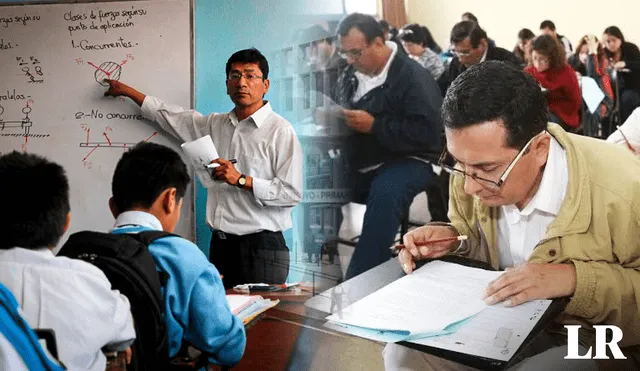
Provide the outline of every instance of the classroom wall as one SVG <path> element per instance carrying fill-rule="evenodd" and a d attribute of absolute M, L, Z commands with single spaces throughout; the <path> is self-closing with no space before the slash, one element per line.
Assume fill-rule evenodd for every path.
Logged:
<path fill-rule="evenodd" d="M 637 26 L 640 2 L 636 0 L 612 0 L 604 2 L 598 2 L 587 0 L 541 0 L 526 2 L 507 0 L 406 0 L 408 21 L 426 25 L 443 48 L 447 47 L 451 28 L 459 21 L 462 13 L 469 11 L 477 16 L 480 24 L 487 32 L 490 38 L 494 39 L 498 46 L 511 50 L 517 41 L 517 32 L 522 28 L 528 28 L 538 35 L 540 22 L 546 19 L 553 20 L 559 33 L 568 37 L 574 46 L 581 37 L 588 33 L 594 33 L 599 39 L 607 26 L 617 25 L 629 41 L 640 44 L 640 30 Z"/>

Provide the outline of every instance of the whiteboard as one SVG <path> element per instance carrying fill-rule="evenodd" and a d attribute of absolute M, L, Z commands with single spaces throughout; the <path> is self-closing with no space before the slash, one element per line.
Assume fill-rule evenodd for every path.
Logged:
<path fill-rule="evenodd" d="M 192 107 L 192 3 L 188 0 L 158 0 L 152 1 L 100 2 L 0 6 L 0 143 L 0 153 L 16 150 L 43 155 L 65 167 L 70 184 L 72 217 L 69 233 L 84 230 L 108 231 L 115 221 L 108 208 L 113 171 L 122 153 L 140 141 L 146 140 L 170 146 L 181 153 L 179 144 L 140 116 L 140 108 L 129 100 L 103 97 L 106 88 L 103 79 L 109 77 L 129 84 L 141 91 L 186 108 Z M 176 232 L 191 240 L 195 240 L 194 203 L 194 187 L 190 187 L 183 202 L 182 217 Z M 33 192 L 46 185 L 33 185 Z"/>

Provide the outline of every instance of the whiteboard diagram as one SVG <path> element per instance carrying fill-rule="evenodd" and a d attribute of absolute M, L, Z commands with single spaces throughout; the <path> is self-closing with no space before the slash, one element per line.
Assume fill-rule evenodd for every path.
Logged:
<path fill-rule="evenodd" d="M 185 107 L 192 106 L 192 2 L 188 0 L 157 0 L 151 1 L 68 2 L 41 4 L 0 5 L 0 153 L 24 151 L 44 156 L 64 166 L 71 188 L 71 208 L 73 212 L 69 233 L 84 230 L 106 230 L 114 224 L 108 206 L 113 172 L 121 155 L 141 141 L 150 141 L 168 146 L 181 153 L 179 143 L 162 134 L 142 116 L 139 106 L 129 100 L 105 97 L 106 85 L 104 79 L 120 80 L 167 101 Z M 176 231 L 188 239 L 195 239 L 195 220 L 193 208 L 193 188 L 185 196 L 181 220 Z"/>

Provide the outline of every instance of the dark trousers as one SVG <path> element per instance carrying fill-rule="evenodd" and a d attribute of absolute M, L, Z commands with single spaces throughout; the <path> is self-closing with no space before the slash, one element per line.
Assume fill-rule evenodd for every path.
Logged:
<path fill-rule="evenodd" d="M 414 159 L 405 159 L 388 163 L 373 171 L 363 174 L 359 173 L 355 175 L 356 183 L 354 191 L 356 198 L 355 202 L 366 203 L 366 209 L 362 231 L 347 271 L 346 278 L 351 278 L 389 260 L 392 256 L 390 249 L 394 241 L 402 219 L 408 215 L 409 208 L 415 196 L 424 191 L 435 175 L 432 170 L 431 165 Z"/>
<path fill-rule="evenodd" d="M 621 97 L 620 106 L 620 115 L 621 123 L 624 123 L 631 114 L 640 104 L 640 93 L 634 89 L 623 89 L 620 93 Z"/>
<path fill-rule="evenodd" d="M 223 282 L 226 289 L 245 283 L 260 283 L 281 284 L 286 282 L 289 270 L 290 257 L 288 248 L 281 232 L 264 231 L 241 236 L 226 233 L 218 231 L 213 231 L 210 247 L 210 260 L 216 267 L 223 277 Z"/>

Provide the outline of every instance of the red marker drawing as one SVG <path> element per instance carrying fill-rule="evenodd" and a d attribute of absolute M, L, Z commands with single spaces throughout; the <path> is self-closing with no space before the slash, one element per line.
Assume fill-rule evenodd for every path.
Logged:
<path fill-rule="evenodd" d="M 103 134 L 107 140 L 109 145 L 110 146 L 111 146 L 111 142 L 109 138 L 106 133 L 107 132 L 103 132 Z"/>
<path fill-rule="evenodd" d="M 111 73 L 97 66 L 91 62 L 86 62 L 90 65 L 96 69 L 104 73 L 108 77 L 110 77 Z"/>
<path fill-rule="evenodd" d="M 86 142 L 87 146 L 89 144 L 90 128 L 88 128 L 87 131 L 87 138 Z"/>
<path fill-rule="evenodd" d="M 85 161 L 99 146 L 99 144 L 89 152 L 82 161 Z"/>
<path fill-rule="evenodd" d="M 151 138 L 157 134 L 157 132 L 154 132 L 153 134 L 144 140 L 144 142 L 146 142 L 151 139 Z"/>

